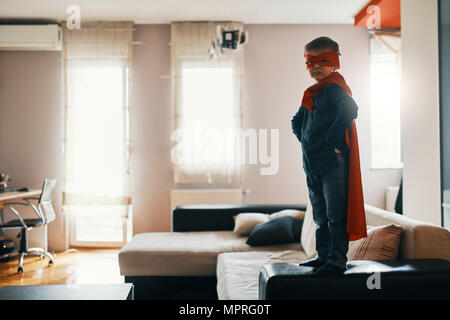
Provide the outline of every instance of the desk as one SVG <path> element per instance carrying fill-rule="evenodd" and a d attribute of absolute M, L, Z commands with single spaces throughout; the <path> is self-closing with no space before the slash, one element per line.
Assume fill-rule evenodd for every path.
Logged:
<path fill-rule="evenodd" d="M 11 202 L 19 200 L 24 198 L 40 196 L 41 192 L 40 188 L 35 190 L 31 190 L 23 192 L 10 192 L 0 193 L 0 209 L 5 207 L 2 205 L 6 202 Z"/>
<path fill-rule="evenodd" d="M 35 197 L 40 196 L 41 192 L 41 189 L 34 189 L 29 191 L 21 192 L 10 192 L 0 193 L 0 225 L 3 224 L 3 210 L 4 206 L 3 204 L 7 202 L 15 202 L 24 198 L 31 197 Z M 0 236 L 4 234 L 3 233 L 0 229 Z"/>

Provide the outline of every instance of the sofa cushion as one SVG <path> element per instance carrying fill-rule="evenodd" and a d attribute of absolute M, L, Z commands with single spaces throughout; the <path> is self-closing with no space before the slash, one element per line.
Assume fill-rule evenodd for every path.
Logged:
<path fill-rule="evenodd" d="M 267 214 L 259 213 L 241 213 L 235 216 L 234 217 L 235 223 L 234 232 L 243 236 L 249 235 L 254 227 L 258 224 L 263 223 L 269 221 L 269 218 Z"/>
<path fill-rule="evenodd" d="M 317 255 L 316 246 L 315 232 L 316 226 L 313 220 L 312 211 L 312 207 L 309 198 L 308 199 L 307 206 L 301 232 L 301 244 L 304 251 L 308 259 L 309 259 Z"/>
<path fill-rule="evenodd" d="M 257 247 L 252 247 L 246 244 L 247 237 L 242 237 L 231 231 L 206 231 L 202 232 L 158 232 L 138 234 L 119 251 L 119 263 L 121 275 L 132 276 L 214 276 L 216 271 L 216 262 L 218 254 L 226 252 L 267 251 L 301 250 L 300 243 L 291 243 Z"/>
<path fill-rule="evenodd" d="M 367 237 L 349 243 L 349 249 L 347 254 L 348 260 L 392 260 L 397 258 L 399 249 L 400 239 L 402 232 L 402 227 L 392 224 L 382 226 L 367 226 Z"/>
<path fill-rule="evenodd" d="M 252 246 L 258 246 L 275 244 L 279 243 L 300 242 L 300 235 L 302 220 L 295 219 L 291 216 L 281 216 L 267 222 L 256 225 L 253 229 L 248 238 L 246 243 Z"/>
<path fill-rule="evenodd" d="M 368 226 L 381 226 L 394 224 L 402 227 L 403 231 L 401 236 L 398 257 L 400 259 L 422 259 L 426 258 L 443 259 L 450 261 L 450 231 L 442 227 L 429 223 L 409 218 L 405 216 L 365 204 L 366 222 Z M 307 257 L 311 258 L 317 255 L 315 247 L 315 224 L 312 218 L 312 208 L 309 200 L 308 200 L 301 236 L 301 243 Z"/>
<path fill-rule="evenodd" d="M 219 300 L 258 300 L 258 280 L 260 271 L 263 265 L 278 262 L 286 262 L 297 263 L 306 259 L 304 252 L 300 250 L 285 250 L 287 251 L 273 252 L 262 251 L 260 252 L 236 252 L 219 254 L 217 261 L 217 291 Z"/>
<path fill-rule="evenodd" d="M 400 225 L 403 229 L 403 231 L 400 242 L 399 259 L 422 259 L 429 258 L 450 260 L 450 231 L 442 227 L 430 223 L 412 219 L 402 215 L 391 212 L 369 205 L 365 204 L 366 219 L 367 225 L 376 226 L 392 224 Z"/>
<path fill-rule="evenodd" d="M 304 219 L 305 213 L 305 211 L 298 210 L 292 209 L 283 209 L 285 210 L 278 211 L 268 215 L 269 219 L 272 220 L 280 217 L 289 216 L 294 217 L 292 218 L 300 220 Z"/>

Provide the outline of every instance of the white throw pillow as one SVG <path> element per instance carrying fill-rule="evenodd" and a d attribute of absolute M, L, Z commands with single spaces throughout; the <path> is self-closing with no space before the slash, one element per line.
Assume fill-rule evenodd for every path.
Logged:
<path fill-rule="evenodd" d="M 270 221 L 269 220 L 269 218 L 267 214 L 259 213 L 241 213 L 233 217 L 235 221 L 235 226 L 233 231 L 243 236 L 249 235 L 254 227 L 258 224 L 266 222 Z"/>
<path fill-rule="evenodd" d="M 305 213 L 306 212 L 298 210 L 292 209 L 285 209 L 283 210 L 269 214 L 269 219 L 272 220 L 276 218 L 282 217 L 285 216 L 290 216 L 298 220 L 304 219 Z"/>
<path fill-rule="evenodd" d="M 308 199 L 307 206 L 303 223 L 302 227 L 301 238 L 301 244 L 304 251 L 306 255 L 307 259 L 310 259 L 317 255 L 316 246 L 316 239 L 315 234 L 316 230 L 316 226 L 313 220 L 312 211 L 312 207 L 309 198 Z"/>

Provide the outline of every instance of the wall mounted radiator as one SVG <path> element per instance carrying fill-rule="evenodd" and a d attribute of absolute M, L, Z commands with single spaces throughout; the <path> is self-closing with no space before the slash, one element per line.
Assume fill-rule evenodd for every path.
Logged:
<path fill-rule="evenodd" d="M 245 199 L 245 194 L 249 194 L 249 190 L 237 189 L 172 189 L 171 192 L 171 213 L 175 207 L 180 205 L 197 204 L 243 204 Z"/>
<path fill-rule="evenodd" d="M 395 212 L 395 205 L 397 198 L 399 190 L 399 186 L 389 186 L 386 188 L 385 199 L 385 210 L 393 212 Z"/>

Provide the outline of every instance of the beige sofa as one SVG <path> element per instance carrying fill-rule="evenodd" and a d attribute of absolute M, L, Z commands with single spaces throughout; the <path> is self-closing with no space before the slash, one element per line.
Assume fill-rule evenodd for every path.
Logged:
<path fill-rule="evenodd" d="M 251 247 L 246 244 L 247 237 L 242 237 L 232 231 L 202 231 L 200 232 L 158 232 L 137 234 L 132 241 L 123 247 L 119 253 L 119 262 L 121 275 L 128 276 L 215 276 L 217 256 L 221 253 L 228 252 L 273 251 L 283 251 L 287 250 L 300 251 L 301 247 L 300 243 L 290 243 L 279 245 L 259 247 Z"/>
<path fill-rule="evenodd" d="M 303 225 L 301 242 L 302 250 L 237 252 L 231 252 L 219 254 L 217 260 L 217 291 L 219 299 L 248 300 L 258 299 L 258 279 L 261 268 L 266 264 L 283 262 L 296 263 L 315 256 L 315 227 L 312 221 L 312 211 L 308 202 L 305 218 Z M 403 231 L 400 237 L 398 259 L 416 259 L 431 258 L 444 259 L 450 261 L 450 232 L 442 227 L 412 219 L 398 214 L 384 210 L 365 204 L 366 220 L 368 226 L 378 226 L 394 224 L 402 227 Z"/>
<path fill-rule="evenodd" d="M 287 262 L 298 263 L 315 255 L 315 228 L 312 218 L 310 203 L 306 205 L 197 205 L 177 207 L 173 213 L 174 232 L 158 232 L 138 234 L 119 251 L 120 274 L 125 276 L 125 281 L 135 283 L 135 299 L 211 298 L 216 299 L 258 299 L 258 275 L 263 265 L 278 262 Z M 450 232 L 444 228 L 412 219 L 368 205 L 365 205 L 367 225 L 374 226 L 393 224 L 402 226 L 398 258 L 405 259 L 434 258 L 450 260 Z M 235 214 L 246 212 L 255 212 L 271 213 L 286 209 L 306 210 L 300 242 L 258 247 L 253 247 L 246 244 L 247 237 L 238 236 L 233 231 Z M 198 292 L 207 293 L 198 297 Z"/>

